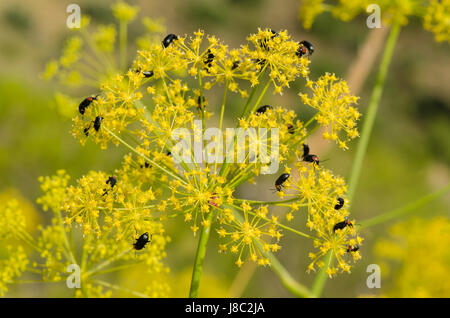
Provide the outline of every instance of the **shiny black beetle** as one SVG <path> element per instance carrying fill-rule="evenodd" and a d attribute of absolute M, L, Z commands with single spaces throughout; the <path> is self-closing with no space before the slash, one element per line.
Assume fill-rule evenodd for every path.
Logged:
<path fill-rule="evenodd" d="M 95 100 L 97 100 L 97 96 L 90 96 L 86 98 L 79 104 L 79 105 L 78 109 L 80 114 L 84 115 L 86 108 Z"/>
<path fill-rule="evenodd" d="M 166 48 L 175 40 L 179 39 L 178 38 L 175 34 L 169 34 L 163 39 L 162 44 L 164 48 Z"/>
<path fill-rule="evenodd" d="M 333 229 L 333 233 L 334 232 L 339 229 L 341 230 L 348 226 L 353 227 L 353 225 L 349 220 L 347 216 L 346 216 L 344 220 L 344 221 L 338 223 L 334 225 Z"/>
<path fill-rule="evenodd" d="M 144 248 L 147 243 L 151 242 L 151 235 L 150 238 L 148 232 L 147 232 L 143 234 L 135 241 L 137 242 L 133 243 L 133 246 L 135 250 L 140 250 Z"/>

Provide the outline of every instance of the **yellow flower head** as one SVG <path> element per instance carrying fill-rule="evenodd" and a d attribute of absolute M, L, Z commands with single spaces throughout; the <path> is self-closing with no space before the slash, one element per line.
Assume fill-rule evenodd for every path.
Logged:
<path fill-rule="evenodd" d="M 450 41 L 449 30 L 450 2 L 449 0 L 371 0 L 351 0 L 347 1 L 341 0 L 334 0 L 330 1 L 320 0 L 307 0 L 302 2 L 299 12 L 299 18 L 304 28 L 309 29 L 318 15 L 324 12 L 330 12 L 337 18 L 343 21 L 348 21 L 354 18 L 359 14 L 365 14 L 369 5 L 375 5 L 379 6 L 383 25 L 391 25 L 395 23 L 401 25 L 406 25 L 410 17 L 416 16 L 423 19 L 423 25 L 425 29 L 434 33 L 437 42 Z"/>
<path fill-rule="evenodd" d="M 328 140 L 333 140 L 343 149 L 347 149 L 346 141 L 358 137 L 358 131 L 355 124 L 361 115 L 355 107 L 358 97 L 352 95 L 347 84 L 344 80 L 340 80 L 333 74 L 327 73 L 314 82 L 308 81 L 307 86 L 313 91 L 313 96 L 309 98 L 307 94 L 300 94 L 303 103 L 318 110 L 317 121 L 320 125 L 326 129 L 322 137 Z M 340 136 L 341 132 L 345 133 L 345 137 Z"/>
<path fill-rule="evenodd" d="M 17 246 L 7 245 L 7 259 L 0 259 L 0 296 L 4 296 L 8 289 L 7 285 L 11 283 L 24 272 L 29 262 L 26 254 L 22 246 Z"/>
<path fill-rule="evenodd" d="M 269 260 L 264 256 L 262 251 L 269 251 L 276 252 L 281 248 L 277 243 L 282 236 L 276 225 L 266 218 L 268 212 L 267 207 L 261 206 L 252 212 L 251 207 L 244 202 L 242 206 L 244 213 L 244 219 L 241 221 L 234 218 L 230 220 L 225 219 L 223 223 L 224 227 L 221 227 L 218 231 L 219 237 L 230 239 L 226 244 L 221 244 L 219 250 L 223 253 L 229 249 L 231 253 L 238 254 L 238 258 L 235 264 L 239 267 L 246 261 L 255 261 L 258 265 L 269 265 Z"/>
<path fill-rule="evenodd" d="M 435 36 L 435 40 L 438 42 L 450 42 L 450 0 L 444 0 L 440 1 L 436 0 L 430 0 L 430 5 L 427 7 L 423 22 L 424 28 L 429 31 L 433 32 Z"/>
<path fill-rule="evenodd" d="M 255 71 L 253 81 L 257 84 L 257 79 L 256 75 L 267 69 L 270 78 L 274 86 L 275 93 L 282 93 L 283 87 L 289 87 L 289 83 L 293 81 L 299 76 L 306 77 L 309 73 L 309 65 L 310 61 L 305 57 L 300 57 L 297 53 L 299 46 L 299 42 L 293 41 L 286 31 L 277 32 L 270 29 L 258 29 L 258 33 L 249 36 L 248 41 L 251 45 L 243 46 L 242 53 L 248 55 L 248 57 L 254 64 Z"/>
<path fill-rule="evenodd" d="M 122 1 L 118 1 L 118 2 L 112 5 L 111 7 L 113 11 L 114 16 L 120 21 L 123 22 L 128 22 L 133 21 L 138 12 L 138 7 L 134 6 L 132 6 Z"/>

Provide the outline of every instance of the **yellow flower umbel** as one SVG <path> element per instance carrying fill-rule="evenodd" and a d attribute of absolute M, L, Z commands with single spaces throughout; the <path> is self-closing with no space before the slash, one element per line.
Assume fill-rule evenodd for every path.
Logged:
<path fill-rule="evenodd" d="M 334 276 L 338 271 L 345 272 L 351 272 L 350 259 L 357 260 L 360 258 L 359 249 L 363 239 L 357 235 L 355 222 L 348 219 L 349 215 L 346 207 L 349 203 L 344 196 L 347 189 L 343 179 L 335 176 L 329 171 L 319 167 L 314 163 L 297 162 L 296 167 L 298 178 L 291 176 L 288 188 L 288 196 L 293 196 L 299 200 L 293 204 L 287 220 L 292 219 L 294 215 L 301 205 L 307 207 L 307 221 L 306 226 L 317 235 L 313 240 L 313 245 L 319 251 L 308 254 L 312 261 L 308 267 L 308 271 L 315 270 L 316 266 L 321 267 L 326 266 L 326 271 L 329 276 Z M 331 252 L 331 257 L 326 265 L 324 262 L 324 258 Z M 342 206 L 338 206 L 338 197 L 343 201 Z"/>
<path fill-rule="evenodd" d="M 395 23 L 401 25 L 406 25 L 411 17 L 416 16 L 423 19 L 423 25 L 425 29 L 434 33 L 436 42 L 450 41 L 450 24 L 449 20 L 450 14 L 450 0 L 444 0 L 441 1 L 437 0 L 347 0 L 349 1 L 335 0 L 328 1 L 322 0 L 307 0 L 301 2 L 301 6 L 299 10 L 299 18 L 304 28 L 309 29 L 318 15 L 324 12 L 329 11 L 337 18 L 343 21 L 348 21 L 354 18 L 359 14 L 365 13 L 368 6 L 374 4 L 379 6 L 383 25 L 391 25 Z"/>
<path fill-rule="evenodd" d="M 64 232 L 81 229 L 85 253 L 93 255 L 90 271 L 101 271 L 102 259 L 132 261 L 128 251 L 137 237 L 144 232 L 153 233 L 153 241 L 137 259 L 149 262 L 153 271 L 163 270 L 164 245 L 169 239 L 165 233 L 165 220 L 177 217 L 188 224 L 194 234 L 201 232 L 200 241 L 213 227 L 226 242 L 220 244 L 219 250 L 237 255 L 236 265 L 240 266 L 247 260 L 270 266 L 270 256 L 281 248 L 282 231 L 287 230 L 311 240 L 319 251 L 314 254 L 312 267 L 323 266 L 322 258 L 331 251 L 334 259 L 327 266 L 328 273 L 333 276 L 337 270 L 349 271 L 348 257 L 360 258 L 356 247 L 362 240 L 356 234 L 356 225 L 334 230 L 334 225 L 344 220 L 348 213 L 345 209 L 334 209 L 337 197 L 345 197 L 346 188 L 343 179 L 334 177 L 330 171 L 301 162 L 296 165 L 300 177 L 293 176 L 284 184 L 287 190 L 278 192 L 279 196 L 291 196 L 287 201 L 260 201 L 238 198 L 236 188 L 249 183 L 257 184 L 259 176 L 274 161 L 285 166 L 286 173 L 290 172 L 289 164 L 296 159 L 299 147 L 318 125 L 327 126 L 326 138 L 336 140 L 341 148 L 346 148 L 346 141 L 357 136 L 356 121 L 359 115 L 355 107 L 357 98 L 351 95 L 346 83 L 327 73 L 315 82 L 307 80 L 312 92 L 310 96 L 302 95 L 305 103 L 317 109 L 319 113 L 307 123 L 284 105 L 264 105 L 266 92 L 280 93 L 298 79 L 308 78 L 310 59 L 302 50 L 302 45 L 285 32 L 259 28 L 256 33 L 249 36 L 246 43 L 237 49 L 230 48 L 214 36 L 199 30 L 190 36 L 172 34 L 161 43 L 164 37 L 147 36 L 139 40 L 139 49 L 129 69 L 117 68 L 115 63 L 96 78 L 96 89 L 88 106 L 81 107 L 73 118 L 73 134 L 82 144 L 91 141 L 105 148 L 111 144 L 124 146 L 129 152 L 114 175 L 92 170 L 71 185 L 63 172 L 52 178 L 43 179 L 43 190 L 47 193 L 39 200 L 43 205 L 55 209 L 60 216 L 51 226 L 63 225 L 65 230 L 54 231 L 60 245 L 52 253 L 55 264 L 65 254 Z M 253 129 L 260 138 L 236 145 L 237 134 L 228 139 L 224 125 L 229 93 L 235 91 L 241 99 L 239 117 L 234 118 L 234 128 Z M 306 234 L 281 223 L 271 210 L 272 205 L 291 208 L 286 217 L 290 221 L 301 206 L 308 209 L 307 214 L 299 214 L 314 235 Z M 203 136 L 211 121 L 219 121 L 219 134 L 213 136 L 214 140 L 223 139 L 224 157 L 212 162 L 207 159 L 215 156 L 217 149 L 210 149 Z M 95 42 L 108 56 L 114 34 L 112 29 L 105 27 L 94 33 Z M 201 154 L 194 147 L 178 148 L 180 139 L 188 139 L 190 144 L 202 144 Z M 133 15 L 120 15 L 116 6 L 115 14 L 123 27 Z M 87 278 L 93 287 L 87 292 L 95 295 L 103 293 L 94 281 Z M 226 156 L 232 145 L 235 160 L 241 152 L 244 159 L 238 162 Z M 162 30 L 146 21 L 148 31 Z M 249 149 L 257 149 L 251 156 Z M 271 129 L 279 133 L 273 136 Z M 108 182 L 114 176 L 114 183 Z"/>
<path fill-rule="evenodd" d="M 17 246 L 7 245 L 7 259 L 0 259 L 0 296 L 4 296 L 8 289 L 7 285 L 14 283 L 15 279 L 21 276 L 21 274 L 25 271 L 29 261 L 25 252 L 22 246 Z"/>
<path fill-rule="evenodd" d="M 274 92 L 281 94 L 284 87 L 289 87 L 289 83 L 293 81 L 299 76 L 306 77 L 309 73 L 308 67 L 310 62 L 308 58 L 304 57 L 300 57 L 296 54 L 299 47 L 299 42 L 293 41 L 286 31 L 277 32 L 270 29 L 259 29 L 257 33 L 249 36 L 248 41 L 252 44 L 253 48 L 248 46 L 242 46 L 242 53 L 249 56 L 247 57 L 254 62 L 257 71 L 253 73 L 252 83 L 256 84 L 258 80 L 257 74 L 267 69 L 270 78 L 274 86 Z"/>
<path fill-rule="evenodd" d="M 16 200 L 12 200 L 5 203 L 5 205 L 0 206 L 0 240 L 4 241 L 8 239 L 13 238 L 21 237 L 21 235 L 24 235 L 26 226 L 26 219 L 25 217 L 19 208 L 19 204 Z"/>
<path fill-rule="evenodd" d="M 128 22 L 132 21 L 138 13 L 139 9 L 137 6 L 132 6 L 122 1 L 118 1 L 116 4 L 112 5 L 112 10 L 114 15 L 119 21 Z"/>
<path fill-rule="evenodd" d="M 149 213 L 149 202 L 155 199 L 151 189 L 131 188 L 131 183 L 113 185 L 105 182 L 106 174 L 99 172 L 92 172 L 78 180 L 77 186 L 69 185 L 70 177 L 61 169 L 55 176 L 40 178 L 44 195 L 37 200 L 45 210 L 52 210 L 51 224 L 38 227 L 38 237 L 34 237 L 27 230 L 24 216 L 15 200 L 0 204 L 0 238 L 6 248 L 1 254 L 7 257 L 0 259 L 0 296 L 7 292 L 7 285 L 19 282 L 21 274 L 26 273 L 31 278 L 29 282 L 51 282 L 65 284 L 67 276 L 71 274 L 67 269 L 70 264 L 78 265 L 81 269 L 81 289 L 74 289 L 75 296 L 92 297 L 112 296 L 117 287 L 103 280 L 97 276 L 105 272 L 115 272 L 124 268 L 129 270 L 140 264 L 145 264 L 146 271 L 152 275 L 169 271 L 162 261 L 165 256 L 165 245 L 170 239 L 165 235 L 164 228 Z M 145 230 L 151 235 L 151 240 L 143 250 L 135 250 L 133 244 Z M 162 281 L 155 281 L 160 292 L 152 291 L 151 296 L 158 297 L 165 295 L 168 286 Z M 124 288 L 128 295 L 147 297 L 151 295 Z"/>
<path fill-rule="evenodd" d="M 256 262 L 259 265 L 269 265 L 269 260 L 263 256 L 261 251 L 269 251 L 276 252 L 281 248 L 278 243 L 282 235 L 278 230 L 273 220 L 267 220 L 268 210 L 266 206 L 261 206 L 253 211 L 251 207 L 244 202 L 241 206 L 244 213 L 244 220 L 239 220 L 231 214 L 231 210 L 225 210 L 222 222 L 228 229 L 221 227 L 217 232 L 221 238 L 228 238 L 230 242 L 219 245 L 219 251 L 224 252 L 228 250 L 232 253 L 238 255 L 236 265 L 240 268 L 246 259 Z M 275 243 L 268 243 L 273 239 L 275 239 Z"/>
<path fill-rule="evenodd" d="M 344 80 L 340 80 L 333 74 L 326 73 L 316 81 L 308 81 L 306 85 L 312 90 L 314 96 L 310 97 L 306 94 L 300 94 L 303 103 L 318 110 L 316 117 L 317 122 L 326 129 L 323 135 L 324 139 L 336 141 L 340 148 L 344 149 L 348 149 L 346 144 L 348 140 L 358 137 L 358 132 L 356 127 L 356 123 L 361 114 L 355 108 L 358 97 L 351 95 L 348 85 Z M 346 136 L 341 138 L 339 135 L 342 131 Z"/>
<path fill-rule="evenodd" d="M 424 28 L 429 31 L 433 32 L 435 35 L 435 40 L 438 42 L 450 42 L 450 0 L 430 0 L 430 5 L 427 7 L 423 22 Z"/>

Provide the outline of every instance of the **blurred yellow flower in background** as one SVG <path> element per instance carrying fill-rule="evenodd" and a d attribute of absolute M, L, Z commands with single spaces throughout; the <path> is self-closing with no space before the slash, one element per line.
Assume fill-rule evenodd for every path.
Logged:
<path fill-rule="evenodd" d="M 411 17 L 416 16 L 423 19 L 423 25 L 425 29 L 434 33 L 436 42 L 450 42 L 450 0 L 444 0 L 440 1 L 436 0 L 337 0 L 332 1 L 314 0 L 301 1 L 301 6 L 299 10 L 299 17 L 305 30 L 311 28 L 317 16 L 324 12 L 331 12 L 334 17 L 343 21 L 348 21 L 356 17 L 358 14 L 365 13 L 369 5 L 375 4 L 379 6 L 381 15 L 383 25 L 390 25 L 396 23 L 402 25 L 406 25 Z"/>
<path fill-rule="evenodd" d="M 440 216 L 428 220 L 416 218 L 395 225 L 389 229 L 389 238 L 379 240 L 375 246 L 375 254 L 380 260 L 382 274 L 388 272 L 387 276 L 395 276 L 395 279 L 390 280 L 391 284 L 387 286 L 382 286 L 383 290 L 387 290 L 382 296 L 395 297 L 448 297 L 450 293 L 450 222 L 449 218 Z"/>

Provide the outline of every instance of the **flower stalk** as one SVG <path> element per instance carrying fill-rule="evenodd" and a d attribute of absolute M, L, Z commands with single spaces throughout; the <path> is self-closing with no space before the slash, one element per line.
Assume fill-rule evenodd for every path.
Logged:
<path fill-rule="evenodd" d="M 402 207 L 383 214 L 377 216 L 367 220 L 360 223 L 360 229 L 366 228 L 384 223 L 396 218 L 400 217 L 412 212 L 433 201 L 450 190 L 450 183 L 444 187 L 430 194 L 425 195 L 417 200 Z"/>
<path fill-rule="evenodd" d="M 213 212 L 209 212 L 203 224 L 199 239 L 193 270 L 189 295 L 190 298 L 198 298 L 198 292 L 200 284 L 200 281 L 203 269 L 203 264 L 206 253 L 211 227 L 211 223 L 213 216 Z"/>
<path fill-rule="evenodd" d="M 351 203 L 354 196 L 361 172 L 364 159 L 374 124 L 380 100 L 383 91 L 387 73 L 393 54 L 394 50 L 401 27 L 398 23 L 392 26 L 383 54 L 375 85 L 372 92 L 362 130 L 361 136 L 357 146 L 355 157 L 349 179 L 347 196 Z"/>

